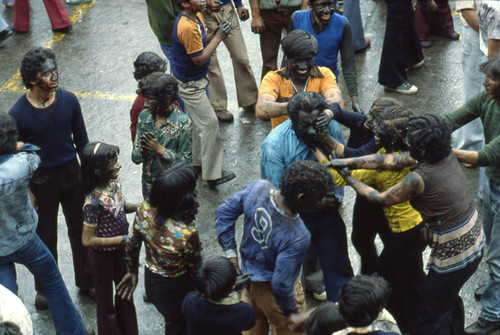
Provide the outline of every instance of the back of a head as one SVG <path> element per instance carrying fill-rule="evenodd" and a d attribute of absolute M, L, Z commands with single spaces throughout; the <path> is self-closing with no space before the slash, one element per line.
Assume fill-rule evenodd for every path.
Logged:
<path fill-rule="evenodd" d="M 22 333 L 18 325 L 17 325 L 12 322 L 8 321 L 3 321 L 5 322 L 0 322 L 0 335 L 22 335 Z"/>
<path fill-rule="evenodd" d="M 306 323 L 306 335 L 328 335 L 332 334 L 336 331 L 342 330 L 348 326 L 345 321 L 340 314 L 336 305 L 332 302 L 323 302 L 312 312 L 308 319 Z"/>
<path fill-rule="evenodd" d="M 6 113 L 0 112 L 0 155 L 10 154 L 15 152 L 17 145 L 18 135 L 16 123 L 13 117 Z"/>
<path fill-rule="evenodd" d="M 165 72 L 166 70 L 167 61 L 155 53 L 147 51 L 148 52 L 142 52 L 137 58 L 134 63 L 134 79 L 139 80 L 148 75 L 154 72 Z"/>
<path fill-rule="evenodd" d="M 376 114 L 382 112 L 385 108 L 393 106 L 403 106 L 400 102 L 395 99 L 388 97 L 379 97 L 373 102 L 369 112 Z"/>
<path fill-rule="evenodd" d="M 217 257 L 203 262 L 196 274 L 195 279 L 195 284 L 196 288 L 204 297 L 213 301 L 218 301 L 224 298 L 233 290 L 233 286 L 235 283 L 237 275 L 234 265 L 226 257 Z"/>
<path fill-rule="evenodd" d="M 375 126 L 374 130 L 379 138 L 380 140 L 380 145 L 386 148 L 387 152 L 404 151 L 408 149 L 407 147 L 405 138 L 406 134 L 406 126 L 408 118 L 414 115 L 414 112 L 401 105 L 393 105 L 386 108 L 374 117 Z"/>
<path fill-rule="evenodd" d="M 293 203 L 298 197 L 301 193 L 305 198 L 325 195 L 331 188 L 333 184 L 332 176 L 324 166 L 316 162 L 303 160 L 294 163 L 287 168 L 284 172 L 280 186 L 280 192 L 288 203 Z"/>
<path fill-rule="evenodd" d="M 346 321 L 350 327 L 364 327 L 368 326 L 375 320 L 389 298 L 390 294 L 390 289 L 386 280 L 375 275 L 370 276 L 364 275 L 358 275 L 348 280 L 341 289 L 339 296 L 339 309 L 340 313 Z"/>
<path fill-rule="evenodd" d="M 152 188 L 148 196 L 150 205 L 158 209 L 158 214 L 155 219 L 156 224 L 161 225 L 169 218 L 189 224 L 193 221 L 197 213 L 198 203 L 196 200 L 196 188 L 197 174 L 194 168 L 189 163 L 181 162 L 167 169 L 162 170 L 156 177 L 153 183 Z"/>
<path fill-rule="evenodd" d="M 176 80 L 171 75 L 161 72 L 153 72 L 141 79 L 138 84 L 137 94 L 142 94 L 148 98 L 157 98 L 155 99 L 173 97 L 177 94 L 178 90 L 178 84 Z"/>
<path fill-rule="evenodd" d="M 284 37 L 281 42 L 282 48 L 284 55 L 288 58 L 302 58 L 300 59 L 314 58 L 318 52 L 318 43 L 315 37 L 309 33 L 303 30 L 293 30 Z"/>
<path fill-rule="evenodd" d="M 420 161 L 433 164 L 441 160 L 449 155 L 451 151 L 451 134 L 452 130 L 450 126 L 442 117 L 431 114 L 421 114 L 423 115 L 413 116 L 408 120 L 407 129 L 407 138 L 410 149 L 410 153 L 412 157 Z"/>
<path fill-rule="evenodd" d="M 287 109 L 292 123 L 295 128 L 299 122 L 299 112 L 302 111 L 308 113 L 315 111 L 313 110 L 323 111 L 329 106 L 323 95 L 319 93 L 313 92 L 300 92 L 293 95 L 289 101 Z"/>

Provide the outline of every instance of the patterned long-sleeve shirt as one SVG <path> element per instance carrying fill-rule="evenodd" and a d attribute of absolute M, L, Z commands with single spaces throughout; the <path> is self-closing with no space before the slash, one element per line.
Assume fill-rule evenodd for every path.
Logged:
<path fill-rule="evenodd" d="M 195 265 L 201 261 L 201 248 L 197 229 L 191 225 L 169 219 L 160 227 L 156 225 L 155 220 L 157 209 L 153 207 L 145 200 L 138 208 L 132 229 L 132 236 L 127 240 L 126 257 L 128 267 L 131 272 L 138 273 L 139 257 L 142 241 L 146 246 L 146 267 L 152 272 L 170 278 L 180 277 L 188 274 Z"/>
<path fill-rule="evenodd" d="M 132 161 L 136 164 L 143 163 L 143 168 L 142 179 L 149 191 L 151 189 L 153 180 L 160 171 L 173 165 L 178 162 L 183 161 L 191 163 L 192 155 L 192 134 L 191 121 L 186 115 L 179 111 L 177 107 L 172 105 L 173 111 L 163 124 L 158 127 L 155 126 L 155 121 L 152 115 L 145 109 L 140 113 L 137 128 L 137 133 L 132 154 Z M 163 156 L 151 151 L 145 151 L 141 153 L 141 136 L 148 132 L 153 133 L 160 145 L 164 147 L 165 151 Z"/>

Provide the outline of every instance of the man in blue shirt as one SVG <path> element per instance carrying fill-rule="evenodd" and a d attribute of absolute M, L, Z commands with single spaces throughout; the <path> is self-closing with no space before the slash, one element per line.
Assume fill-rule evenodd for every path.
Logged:
<path fill-rule="evenodd" d="M 317 163 L 309 161 L 300 161 L 291 165 L 282 175 L 280 190 L 276 189 L 270 182 L 263 180 L 255 181 L 225 201 L 216 211 L 216 229 L 219 241 L 229 259 L 235 264 L 237 271 L 241 273 L 237 259 L 235 235 L 235 222 L 240 215 L 244 214 L 243 236 L 240 247 L 242 269 L 244 273 L 252 273 L 250 289 L 250 299 L 257 316 L 256 325 L 249 331 L 250 335 L 267 335 L 270 321 L 274 335 L 293 334 L 301 322 L 294 296 L 294 283 L 297 279 L 304 256 L 309 244 L 310 235 L 297 212 L 313 206 L 326 195 L 333 183 L 325 168 Z"/>
<path fill-rule="evenodd" d="M 283 174 L 287 167 L 299 160 L 316 160 L 308 146 L 315 146 L 316 124 L 326 117 L 324 111 L 327 107 L 325 100 L 321 94 L 310 92 L 301 92 L 293 96 L 288 103 L 288 108 L 290 119 L 282 123 L 269 134 L 261 146 L 261 177 L 269 181 L 278 188 Z M 300 215 L 311 234 L 311 240 L 319 259 L 324 276 L 327 299 L 336 302 L 338 293 L 342 286 L 353 274 L 348 255 L 345 225 L 338 211 L 338 207 L 334 201 L 338 193 L 330 196 L 330 201 L 321 203 L 308 210 L 301 210 Z M 328 133 L 339 142 L 343 144 L 342 134 L 337 122 L 332 120 L 328 125 Z"/>
<path fill-rule="evenodd" d="M 33 48 L 28 51 L 23 58 L 20 70 L 23 84 L 30 90 L 21 97 L 9 111 L 16 121 L 20 140 L 41 147 L 39 153 L 41 162 L 31 181 L 31 189 L 37 200 L 38 224 L 36 232 L 57 261 L 57 221 L 59 204 L 61 204 L 66 221 L 73 258 L 76 286 L 80 288 L 80 294 L 94 296 L 93 283 L 86 250 L 82 244 L 83 214 L 83 196 L 80 192 L 80 167 L 76 156 L 88 142 L 86 129 L 79 102 L 74 94 L 59 87 L 57 66 L 54 51 L 44 48 Z M 36 283 L 37 294 L 34 305 L 38 309 L 48 309 L 47 302 L 39 284 Z"/>

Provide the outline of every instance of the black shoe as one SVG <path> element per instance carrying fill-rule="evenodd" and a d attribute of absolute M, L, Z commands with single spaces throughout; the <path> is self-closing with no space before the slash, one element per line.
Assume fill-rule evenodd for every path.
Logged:
<path fill-rule="evenodd" d="M 496 322 L 486 320 L 480 317 L 479 317 L 477 321 L 472 324 L 465 329 L 465 334 L 474 335 L 485 335 L 489 334 L 494 331 L 499 330 L 500 330 L 500 321 L 496 321 Z"/>
<path fill-rule="evenodd" d="M 47 310 L 49 309 L 47 300 L 43 293 L 37 292 L 35 299 L 35 303 L 34 304 L 36 309 L 39 310 Z"/>
<path fill-rule="evenodd" d="M 236 176 L 236 174 L 230 171 L 226 170 L 222 172 L 222 174 L 221 178 L 214 180 L 208 180 L 207 183 L 210 189 L 215 189 L 216 187 L 217 186 L 227 182 L 235 178 Z"/>
<path fill-rule="evenodd" d="M 6 40 L 11 36 L 12 36 L 13 32 L 10 28 L 7 28 L 0 32 L 0 43 L 4 42 Z"/>
<path fill-rule="evenodd" d="M 219 121 L 223 122 L 230 123 L 234 121 L 234 116 L 226 109 L 222 109 L 224 110 L 216 110 L 215 112 L 217 117 Z"/>
<path fill-rule="evenodd" d="M 146 303 L 150 303 L 148 304 L 152 303 L 147 294 L 145 292 L 143 295 L 143 301 Z"/>
<path fill-rule="evenodd" d="M 447 39 L 454 40 L 459 40 L 460 38 L 460 34 L 455 31 L 454 32 L 447 36 L 446 37 Z"/>
<path fill-rule="evenodd" d="M 480 300 L 482 296 L 483 295 L 486 288 L 486 285 L 482 285 L 480 286 L 474 290 L 474 296 L 476 300 Z"/>

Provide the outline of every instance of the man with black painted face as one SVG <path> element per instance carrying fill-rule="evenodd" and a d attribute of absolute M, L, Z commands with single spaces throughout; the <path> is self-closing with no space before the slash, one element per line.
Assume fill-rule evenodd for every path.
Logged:
<path fill-rule="evenodd" d="M 318 43 L 315 37 L 303 30 L 295 30 L 286 35 L 281 43 L 286 62 L 285 67 L 276 71 L 268 72 L 262 80 L 256 107 L 256 116 L 263 119 L 271 119 L 273 129 L 288 118 L 287 102 L 295 93 L 304 91 L 321 93 L 327 101 L 328 104 L 336 102 L 343 108 L 343 101 L 340 90 L 337 84 L 335 76 L 329 68 L 316 66 L 315 59 L 318 52 Z"/>
<path fill-rule="evenodd" d="M 41 163 L 32 178 L 30 188 L 36 198 L 38 217 L 37 233 L 57 261 L 57 221 L 59 204 L 61 204 L 67 225 L 73 258 L 76 286 L 80 288 L 80 294 L 93 296 L 93 283 L 86 250 L 82 245 L 83 213 L 83 196 L 80 192 L 80 167 L 76 156 L 88 142 L 87 132 L 79 103 L 75 95 L 59 87 L 59 78 L 55 55 L 51 49 L 41 48 L 33 48 L 28 51 L 23 58 L 20 70 L 23 83 L 29 90 L 16 103 L 9 112 L 16 120 L 20 141 L 31 143 L 41 148 L 39 152 Z M 47 301 L 36 282 L 37 295 L 34 303 L 37 309 L 48 309 Z"/>
<path fill-rule="evenodd" d="M 290 100 L 287 106 L 291 118 L 285 121 L 269 134 L 261 146 L 261 158 L 260 163 L 262 179 L 269 180 L 278 190 L 284 172 L 290 165 L 299 160 L 316 160 L 309 146 L 314 146 L 317 131 L 316 125 L 327 107 L 326 101 L 321 94 L 312 92 L 301 92 L 294 95 Z M 347 248 L 346 228 L 338 209 L 338 203 L 339 191 L 342 195 L 343 189 L 335 186 L 329 195 L 308 210 L 299 211 L 300 215 L 311 234 L 311 241 L 317 253 L 324 276 L 325 288 L 328 300 L 336 302 L 338 293 L 342 286 L 353 274 L 348 255 Z M 327 133 L 337 141 L 343 144 L 343 137 L 337 121 L 331 120 L 327 126 Z"/>
<path fill-rule="evenodd" d="M 337 0 L 312 0 L 308 2 L 311 9 L 298 11 L 294 12 L 289 24 L 289 31 L 300 29 L 308 32 L 318 40 L 318 52 L 315 58 L 316 65 L 327 67 L 334 73 L 338 82 L 339 70 L 337 64 L 339 51 L 340 51 L 342 66 L 342 72 L 348 88 L 351 97 L 353 110 L 361 112 L 358 102 L 358 97 L 356 77 L 356 69 L 354 55 L 354 48 L 350 24 L 346 17 L 335 13 L 337 6 Z"/>

